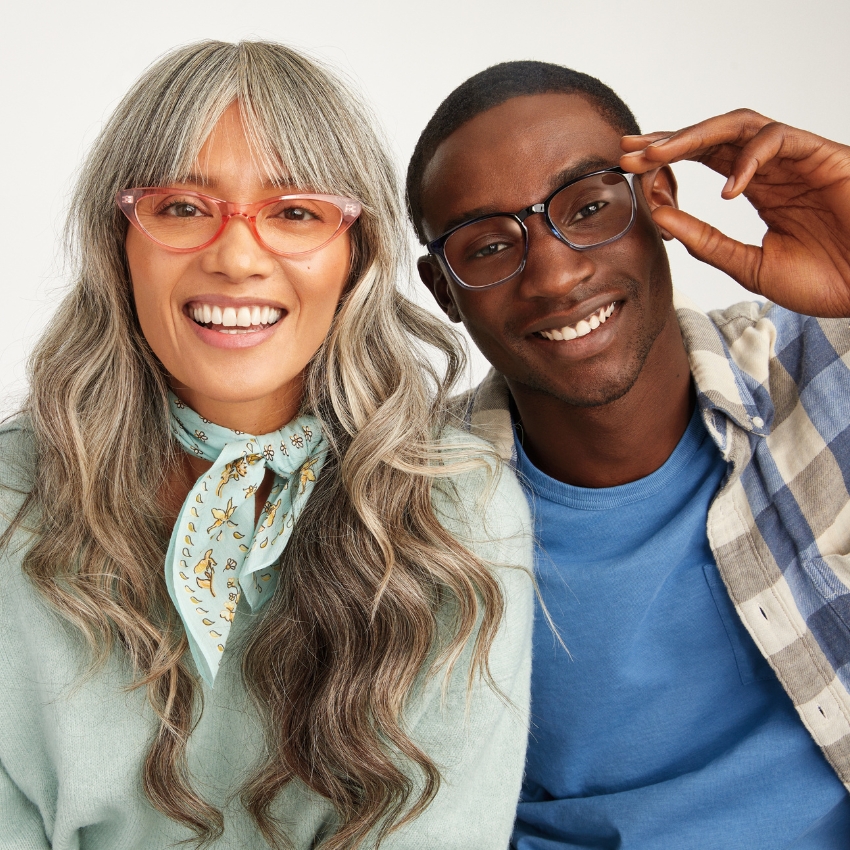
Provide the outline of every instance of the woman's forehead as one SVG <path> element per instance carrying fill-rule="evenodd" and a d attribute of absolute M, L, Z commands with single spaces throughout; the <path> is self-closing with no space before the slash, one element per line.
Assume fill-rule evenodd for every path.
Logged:
<path fill-rule="evenodd" d="M 224 186 L 234 186 L 243 185 L 265 190 L 292 188 L 296 182 L 291 175 L 291 169 L 283 164 L 280 154 L 275 152 L 263 129 L 255 127 L 250 130 L 238 102 L 234 101 L 220 116 L 201 143 L 196 155 L 173 176 L 170 182 L 176 182 L 215 192 Z M 262 133 L 262 145 L 257 137 Z"/>

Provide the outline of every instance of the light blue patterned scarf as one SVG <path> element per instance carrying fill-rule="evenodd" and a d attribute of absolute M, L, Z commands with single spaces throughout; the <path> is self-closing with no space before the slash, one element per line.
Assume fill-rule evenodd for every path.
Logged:
<path fill-rule="evenodd" d="M 169 392 L 172 434 L 189 451 L 213 463 L 211 469 L 200 477 L 185 500 L 174 528 L 165 562 L 166 583 L 185 627 L 193 657 L 204 680 L 212 687 L 239 600 L 243 594 L 254 612 L 270 598 L 278 583 L 279 558 L 288 541 L 297 515 L 308 499 L 323 464 L 327 446 L 316 418 L 306 415 L 298 417 L 279 430 L 259 437 L 210 423 Z M 261 484 L 267 467 L 276 473 L 269 497 L 255 526 L 255 495 Z"/>

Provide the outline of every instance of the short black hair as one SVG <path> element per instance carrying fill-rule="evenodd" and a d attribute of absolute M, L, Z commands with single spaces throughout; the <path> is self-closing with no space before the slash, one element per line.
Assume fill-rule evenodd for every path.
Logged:
<path fill-rule="evenodd" d="M 518 96 L 548 93 L 579 94 L 590 100 L 605 120 L 622 134 L 639 134 L 640 130 L 634 115 L 622 99 L 609 87 L 596 78 L 563 66 L 550 63 L 529 60 L 506 62 L 492 66 L 469 78 L 448 95 L 438 108 L 419 137 L 408 168 L 406 184 L 408 213 L 421 243 L 425 244 L 427 239 L 422 229 L 421 191 L 424 172 L 439 145 L 461 126 L 478 115 Z"/>

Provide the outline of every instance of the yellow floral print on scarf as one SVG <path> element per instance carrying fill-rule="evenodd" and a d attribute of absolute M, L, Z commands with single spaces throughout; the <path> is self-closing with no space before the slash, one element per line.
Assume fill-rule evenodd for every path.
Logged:
<path fill-rule="evenodd" d="M 183 504 L 173 531 L 165 564 L 166 580 L 171 597 L 184 624 L 194 660 L 205 681 L 212 687 L 240 597 L 244 597 L 254 612 L 262 606 L 276 589 L 280 558 L 291 533 L 296 518 L 310 494 L 324 462 L 327 446 L 316 418 L 302 415 L 275 432 L 258 437 L 217 425 L 203 418 L 170 393 L 169 397 L 172 433 L 184 448 L 214 464 L 196 483 Z M 268 467 L 275 475 L 269 498 L 255 523 L 255 495 Z"/>

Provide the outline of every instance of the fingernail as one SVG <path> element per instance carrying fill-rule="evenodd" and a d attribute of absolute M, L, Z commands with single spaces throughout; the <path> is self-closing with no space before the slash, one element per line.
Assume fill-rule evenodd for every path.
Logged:
<path fill-rule="evenodd" d="M 666 137 L 655 141 L 650 144 L 649 147 L 655 147 L 660 146 L 667 143 L 670 139 L 670 137 Z"/>
<path fill-rule="evenodd" d="M 735 175 L 730 175 L 727 180 L 721 193 L 729 193 L 733 190 L 735 183 Z"/>

